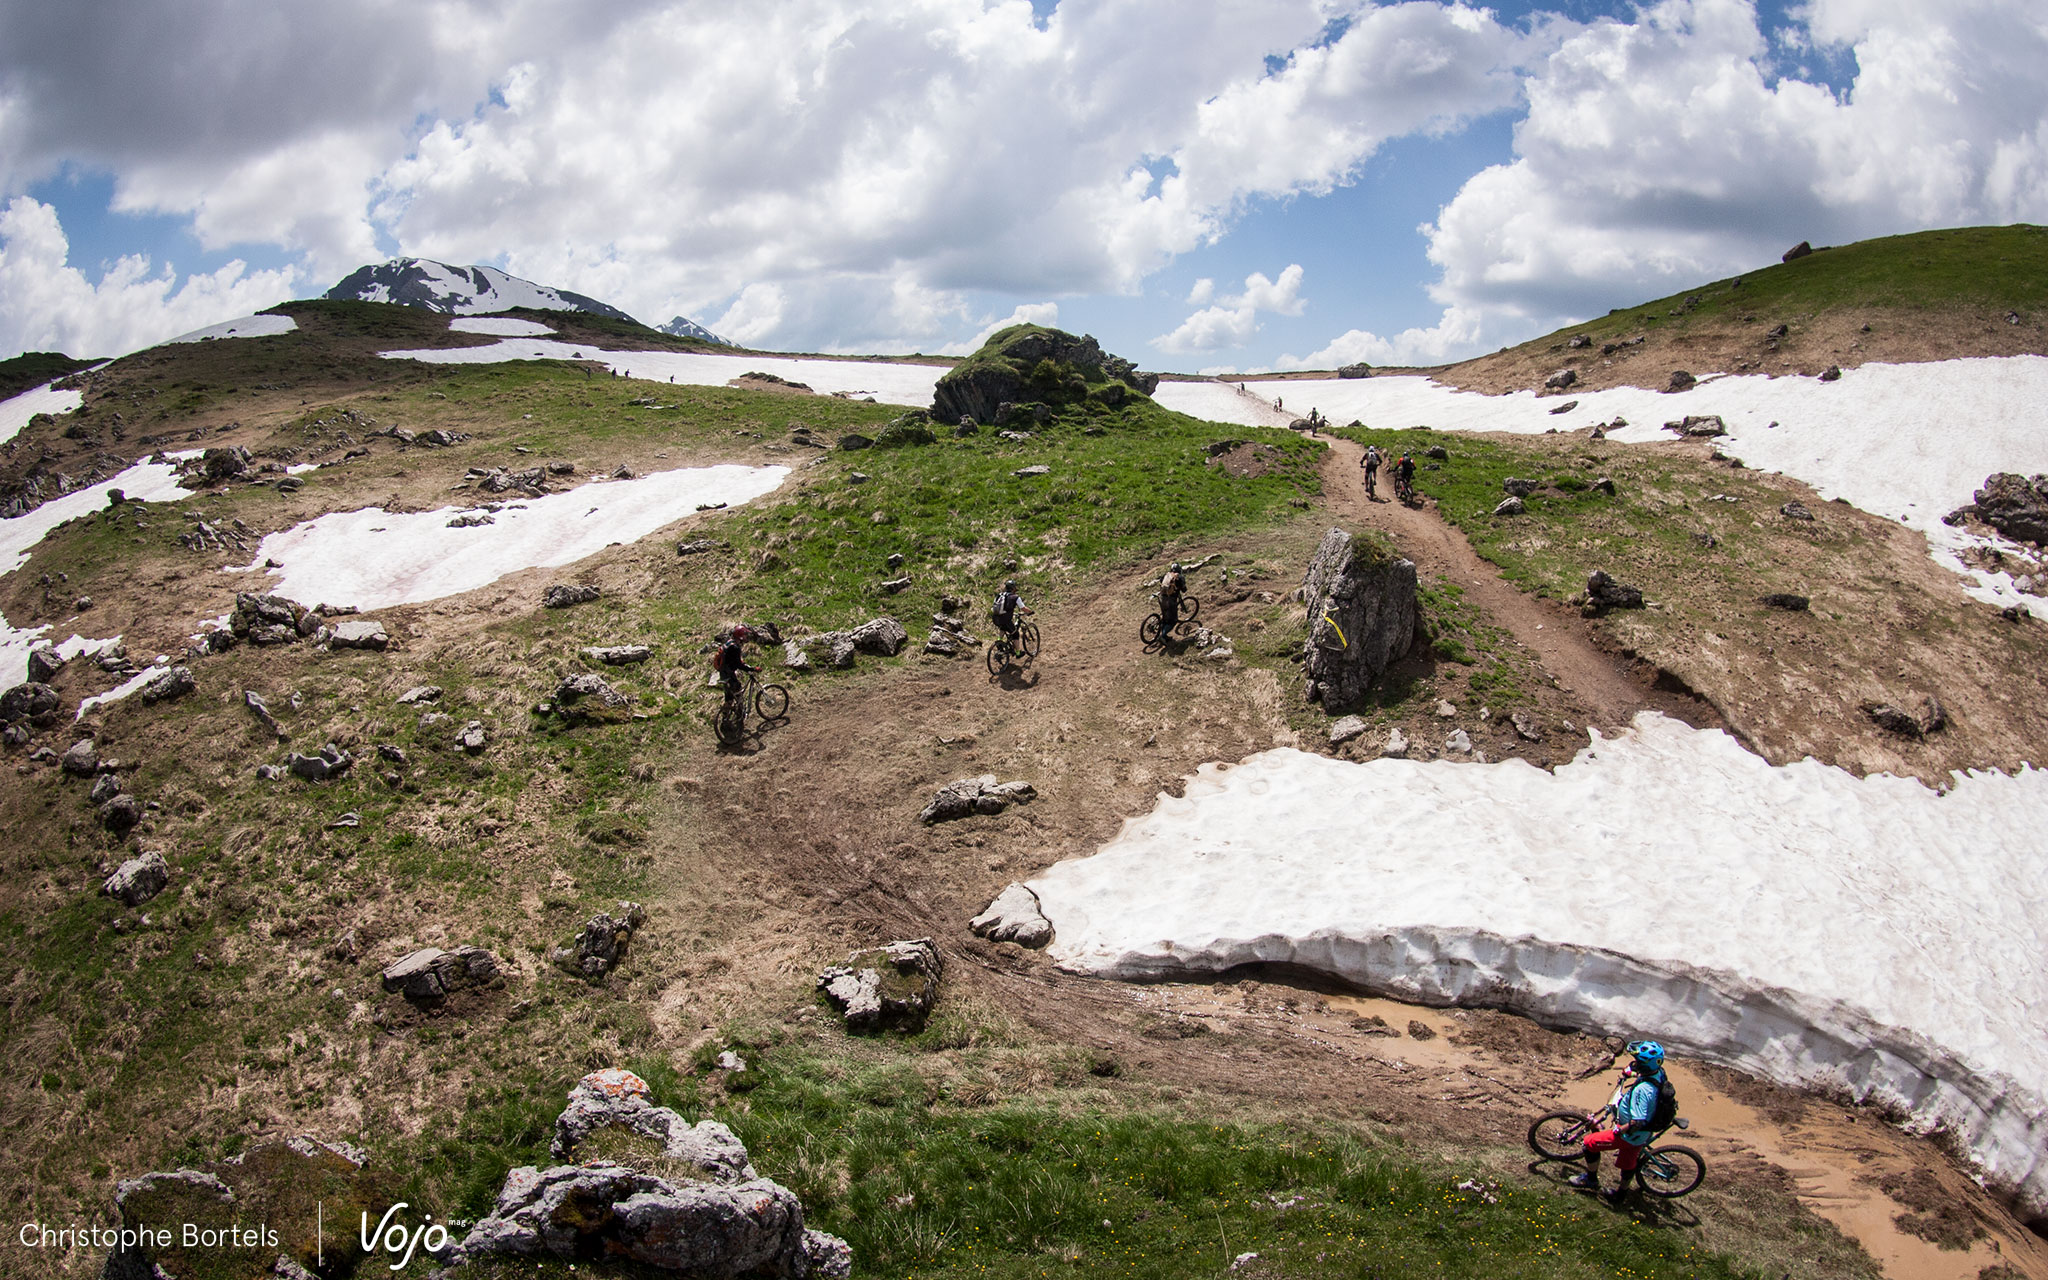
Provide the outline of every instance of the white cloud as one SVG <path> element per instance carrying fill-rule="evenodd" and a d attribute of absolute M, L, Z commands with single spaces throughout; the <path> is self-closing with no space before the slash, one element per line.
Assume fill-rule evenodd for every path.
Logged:
<path fill-rule="evenodd" d="M 1054 301 L 1017 305 L 1009 316 L 988 323 L 970 339 L 941 347 L 936 354 L 954 356 L 968 355 L 979 349 L 994 333 L 1017 324 L 1033 324 L 1055 328 L 1058 323 L 1059 307 Z"/>
<path fill-rule="evenodd" d="M 1388 339 L 1365 330 L 1351 329 L 1304 358 L 1285 354 L 1276 361 L 1276 367 L 1283 370 L 1315 369 L 1327 370 L 1362 361 L 1377 366 L 1429 366 L 1463 358 L 1486 346 L 1481 315 L 1456 306 L 1447 310 L 1436 326 L 1411 327 Z"/>
<path fill-rule="evenodd" d="M 1291 316 L 1301 314 L 1305 304 L 1298 294 L 1304 273 L 1300 264 L 1290 264 L 1276 281 L 1259 272 L 1246 277 L 1243 292 L 1191 314 L 1175 330 L 1152 340 L 1152 346 L 1170 355 L 1214 351 L 1246 345 L 1258 330 L 1257 316 L 1261 311 Z M 1198 288 L 1205 296 L 1214 292 Z"/>
<path fill-rule="evenodd" d="M 1205 277 L 1195 280 L 1185 301 L 1189 305 L 1200 307 L 1208 304 L 1214 296 L 1214 279 Z"/>
<path fill-rule="evenodd" d="M 169 263 L 158 271 L 146 257 L 128 256 L 113 263 L 96 286 L 68 262 L 69 245 L 54 208 L 27 197 L 15 197 L 0 212 L 0 330 L 0 348 L 10 351 L 50 349 L 82 356 L 120 355 L 226 318 L 249 314 L 295 296 L 298 282 L 291 270 L 248 272 L 241 261 L 230 262 L 212 273 L 186 276 L 181 284 Z"/>

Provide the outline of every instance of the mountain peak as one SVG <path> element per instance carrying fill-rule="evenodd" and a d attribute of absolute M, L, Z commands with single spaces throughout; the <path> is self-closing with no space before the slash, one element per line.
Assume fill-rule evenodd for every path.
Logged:
<path fill-rule="evenodd" d="M 677 315 L 668 322 L 658 327 L 658 331 L 672 335 L 698 339 L 726 346 L 733 346 L 737 344 L 715 333 L 698 323 L 682 315 Z"/>
<path fill-rule="evenodd" d="M 520 307 L 547 310 L 584 311 L 636 323 L 625 311 L 584 295 L 541 285 L 486 266 L 459 267 L 420 258 L 395 258 L 383 263 L 358 268 L 322 296 L 327 299 L 394 303 L 443 313 L 467 315 L 498 312 Z"/>

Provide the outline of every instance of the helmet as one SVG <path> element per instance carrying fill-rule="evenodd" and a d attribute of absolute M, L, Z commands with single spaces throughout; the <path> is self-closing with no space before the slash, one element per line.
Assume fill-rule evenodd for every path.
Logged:
<path fill-rule="evenodd" d="M 1661 1069 L 1665 1061 L 1666 1053 L 1662 1045 L 1652 1039 L 1630 1043 L 1626 1048 L 1638 1064 L 1654 1070 Z"/>
<path fill-rule="evenodd" d="M 1181 563 L 1176 562 L 1171 565 L 1171 572 L 1179 573 L 1183 571 Z"/>
<path fill-rule="evenodd" d="M 744 624 L 737 624 L 730 633 L 733 640 L 742 642 L 752 639 L 754 634 L 750 628 Z"/>
<path fill-rule="evenodd" d="M 1015 579 L 1005 580 L 1004 586 L 1004 590 L 1012 592 L 1017 590 L 1017 583 Z"/>

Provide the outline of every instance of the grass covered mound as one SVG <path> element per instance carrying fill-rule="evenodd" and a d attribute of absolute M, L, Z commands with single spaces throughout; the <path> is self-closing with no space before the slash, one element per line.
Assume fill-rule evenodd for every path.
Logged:
<path fill-rule="evenodd" d="M 8 398 L 90 366 L 97 361 L 73 358 L 58 352 L 27 352 L 0 362 L 0 399 Z"/>
<path fill-rule="evenodd" d="M 1031 324 L 1020 324 L 998 331 L 975 353 L 938 380 L 932 411 L 941 423 L 952 425 L 969 415 L 979 423 L 1006 424 L 1010 415 L 1001 412 L 1004 405 L 1022 407 L 1041 419 L 1046 411 L 1092 406 L 1109 410 L 1148 396 L 1157 385 L 1157 375 L 1141 374 L 1129 361 L 1103 352 L 1095 339 Z"/>

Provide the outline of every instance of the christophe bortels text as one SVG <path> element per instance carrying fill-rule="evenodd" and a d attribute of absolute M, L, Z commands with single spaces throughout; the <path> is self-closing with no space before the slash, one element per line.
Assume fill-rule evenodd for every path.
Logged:
<path fill-rule="evenodd" d="M 105 1248 L 118 1250 L 188 1248 L 245 1249 L 275 1249 L 279 1243 L 278 1233 L 267 1224 L 218 1226 L 202 1226 L 188 1222 L 180 1227 L 121 1226 L 115 1227 L 77 1225 L 56 1227 L 41 1223 L 26 1223 L 18 1230 L 17 1242 L 30 1249 L 70 1250 L 76 1248 Z"/>

